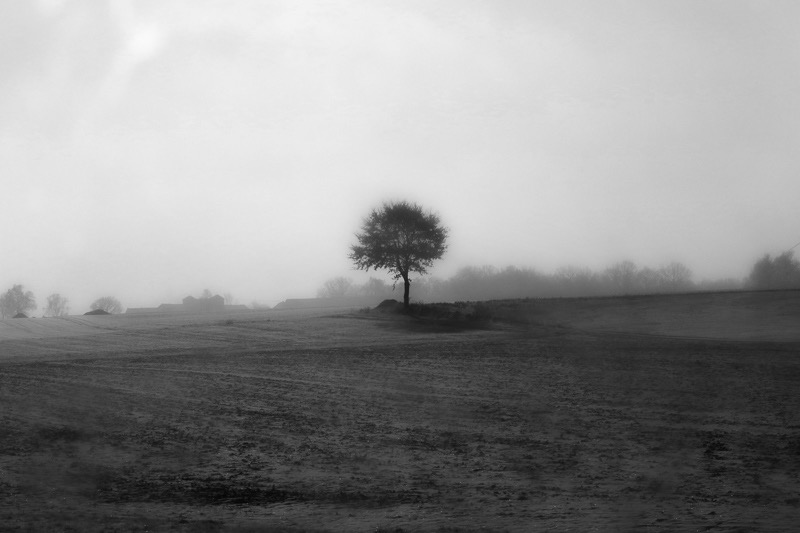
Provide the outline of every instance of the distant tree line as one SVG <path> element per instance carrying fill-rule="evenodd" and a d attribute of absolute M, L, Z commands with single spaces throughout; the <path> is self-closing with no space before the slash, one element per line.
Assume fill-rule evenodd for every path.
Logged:
<path fill-rule="evenodd" d="M 777 289 L 800 288 L 800 261 L 794 258 L 792 251 L 787 251 L 773 258 L 768 253 L 754 264 L 748 279 L 748 284 L 751 288 L 758 289 Z"/>
<path fill-rule="evenodd" d="M 15 284 L 0 296 L 0 318 L 9 318 L 26 316 L 37 309 L 36 299 L 32 291 L 26 290 L 22 284 Z M 47 296 L 46 304 L 42 309 L 42 317 L 60 317 L 68 315 L 70 310 L 68 299 L 57 292 Z M 101 309 L 109 313 L 122 313 L 123 307 L 115 297 L 106 296 L 96 300 L 90 305 L 91 310 Z"/>
<path fill-rule="evenodd" d="M 533 297 L 568 297 L 671 293 L 699 290 L 733 290 L 743 288 L 740 281 L 731 279 L 697 283 L 693 281 L 691 270 L 682 263 L 673 262 L 659 268 L 641 267 L 630 261 L 620 261 L 600 272 L 595 272 L 587 268 L 571 266 L 561 267 L 551 274 L 544 273 L 528 268 L 524 269 L 511 266 L 500 269 L 490 266 L 463 268 L 450 278 L 445 280 L 433 277 L 413 280 L 414 298 L 418 301 L 471 301 Z M 399 299 L 391 284 L 374 278 L 362 285 L 355 284 L 347 277 L 338 277 L 327 280 L 317 293 L 318 297 L 343 297 L 370 296 Z"/>
<path fill-rule="evenodd" d="M 349 278 L 340 276 L 328 280 L 317 290 L 317 298 L 341 298 L 364 297 L 371 297 L 396 298 L 399 294 L 393 292 L 393 285 L 382 280 L 371 277 L 366 283 L 360 285 L 355 283 Z"/>

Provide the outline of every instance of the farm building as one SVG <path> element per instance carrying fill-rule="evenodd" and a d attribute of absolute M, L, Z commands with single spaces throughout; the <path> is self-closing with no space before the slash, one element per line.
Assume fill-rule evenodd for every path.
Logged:
<path fill-rule="evenodd" d="M 156 313 L 171 314 L 190 313 L 194 314 L 201 313 L 212 313 L 249 310 L 245 305 L 226 305 L 222 296 L 217 295 L 207 298 L 197 298 L 190 296 L 185 297 L 180 304 L 173 304 L 165 303 L 153 308 L 128 308 L 125 314 L 149 314 Z"/>
<path fill-rule="evenodd" d="M 192 296 L 188 296 L 182 300 L 182 304 L 185 311 L 190 312 L 215 312 L 224 311 L 225 305 L 224 298 L 218 294 L 209 298 L 196 298 Z"/>

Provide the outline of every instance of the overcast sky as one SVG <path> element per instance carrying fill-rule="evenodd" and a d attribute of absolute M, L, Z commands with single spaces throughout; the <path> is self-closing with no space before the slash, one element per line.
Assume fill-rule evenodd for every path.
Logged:
<path fill-rule="evenodd" d="M 449 251 L 432 273 L 445 278 L 467 265 L 526 266 L 549 272 L 566 264 L 601 269 L 622 258 L 650 267 L 681 260 L 700 278 L 744 277 L 758 256 L 788 249 L 800 240 L 800 8 L 798 1 L 693 0 L 617 1 L 452 0 L 394 1 L 4 0 L 0 5 L 0 167 L 2 184 L 0 290 L 19 282 L 36 293 L 40 306 L 53 291 L 71 299 L 73 312 L 82 312 L 98 296 L 113 295 L 130 307 L 155 305 L 203 291 L 230 292 L 242 303 L 311 296 L 326 279 L 343 274 L 360 283 L 369 276 L 353 271 L 346 254 L 363 217 L 384 200 L 409 199 L 438 213 L 451 232 Z"/>

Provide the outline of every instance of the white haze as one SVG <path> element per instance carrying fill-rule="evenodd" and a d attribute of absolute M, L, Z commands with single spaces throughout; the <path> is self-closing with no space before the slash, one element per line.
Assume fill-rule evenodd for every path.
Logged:
<path fill-rule="evenodd" d="M 651 267 L 681 260 L 700 278 L 744 277 L 760 254 L 781 252 L 800 240 L 800 31 L 800 4 L 788 1 L 603 1 L 351 1 L 343 2 L 8 0 L 0 5 L 0 162 L 2 185 L 0 290 L 19 282 L 36 293 L 40 306 L 52 291 L 68 296 L 76 313 L 100 295 L 115 295 L 125 306 L 149 306 L 208 290 L 231 293 L 242 303 L 311 296 L 326 279 L 343 274 L 361 282 L 369 275 L 352 272 L 346 253 L 363 216 L 386 199 L 410 199 L 436 211 L 451 231 L 450 250 L 432 274 L 447 278 L 465 265 L 513 265 L 549 271 L 566 264 L 599 269 L 624 258 Z"/>

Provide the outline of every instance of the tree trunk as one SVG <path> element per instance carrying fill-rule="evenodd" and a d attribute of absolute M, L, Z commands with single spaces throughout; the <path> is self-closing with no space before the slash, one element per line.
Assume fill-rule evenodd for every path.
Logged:
<path fill-rule="evenodd" d="M 410 294 L 410 282 L 408 278 L 408 276 L 403 276 L 404 284 L 404 307 L 407 311 L 408 310 L 410 303 L 409 292 Z"/>

